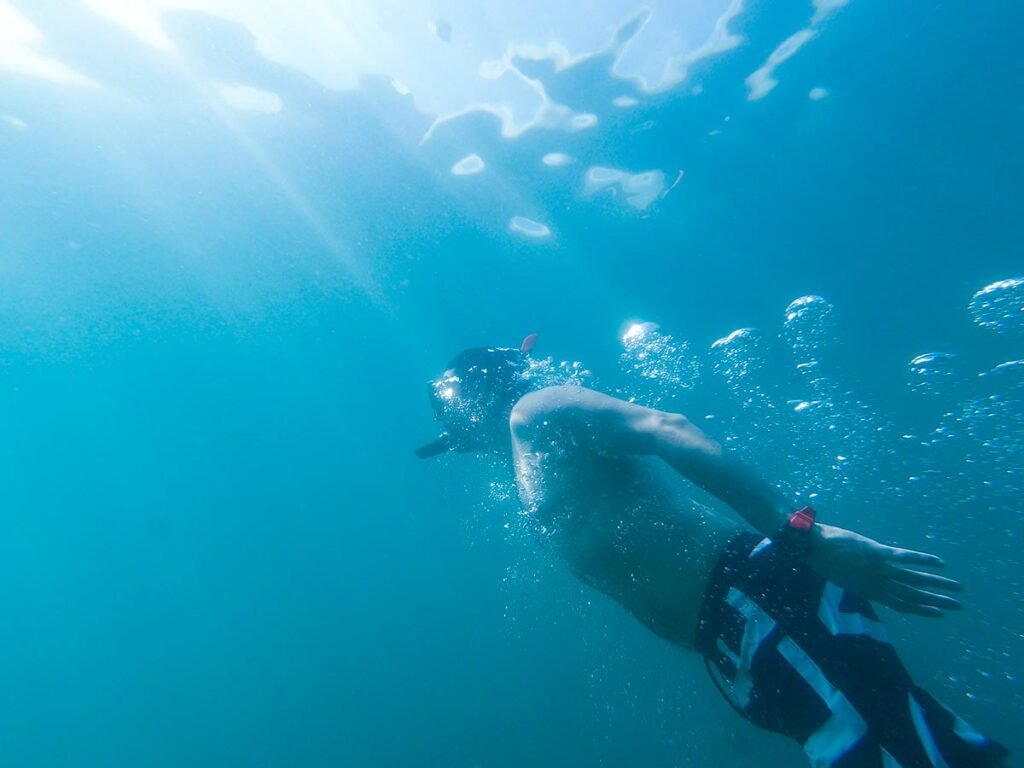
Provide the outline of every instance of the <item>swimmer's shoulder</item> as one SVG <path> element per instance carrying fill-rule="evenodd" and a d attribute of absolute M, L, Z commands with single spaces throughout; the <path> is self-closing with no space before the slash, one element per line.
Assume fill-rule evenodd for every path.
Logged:
<path fill-rule="evenodd" d="M 523 425 L 535 422 L 541 418 L 548 418 L 558 414 L 581 413 L 619 407 L 628 405 L 624 401 L 588 388 L 572 384 L 563 384 L 546 387 L 527 393 L 515 405 L 512 411 L 511 420 L 514 424 Z"/>
<path fill-rule="evenodd" d="M 519 399 L 514 406 L 510 415 L 510 427 L 513 435 L 523 438 L 530 429 L 565 407 L 573 400 L 573 393 L 569 391 L 581 387 L 571 387 L 567 385 L 556 385 L 547 387 L 529 392 Z"/>

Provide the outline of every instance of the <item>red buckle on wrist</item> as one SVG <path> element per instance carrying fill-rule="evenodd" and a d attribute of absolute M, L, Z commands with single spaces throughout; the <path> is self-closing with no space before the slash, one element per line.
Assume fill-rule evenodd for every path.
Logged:
<path fill-rule="evenodd" d="M 805 507 L 793 512 L 788 521 L 788 527 L 798 530 L 803 531 L 809 530 L 815 523 L 816 513 L 814 509 L 809 506 Z"/>

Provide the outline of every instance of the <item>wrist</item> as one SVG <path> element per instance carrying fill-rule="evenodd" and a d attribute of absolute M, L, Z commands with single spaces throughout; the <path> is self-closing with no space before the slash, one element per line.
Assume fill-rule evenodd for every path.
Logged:
<path fill-rule="evenodd" d="M 820 547 L 815 545 L 820 542 L 821 534 L 820 526 L 816 522 L 816 511 L 808 505 L 795 511 L 789 512 L 782 526 L 770 537 L 780 550 L 793 557 L 807 557 Z"/>
<path fill-rule="evenodd" d="M 815 556 L 821 554 L 825 547 L 826 533 L 825 529 L 827 526 L 816 521 L 809 531 L 808 538 L 809 543 L 807 557 L 810 558 Z"/>

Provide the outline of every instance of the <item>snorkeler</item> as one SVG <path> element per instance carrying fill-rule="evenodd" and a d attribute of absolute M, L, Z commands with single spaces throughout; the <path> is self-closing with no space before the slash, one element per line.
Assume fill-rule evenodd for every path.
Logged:
<path fill-rule="evenodd" d="M 935 617 L 963 606 L 948 593 L 961 589 L 957 582 L 929 571 L 944 564 L 935 555 L 887 546 L 855 533 L 817 521 L 814 509 L 795 505 L 681 415 L 649 409 L 578 386 L 537 387 L 529 375 L 530 336 L 520 349 L 481 348 L 462 351 L 430 386 L 430 398 L 445 432 L 416 453 L 423 459 L 450 451 L 511 451 L 523 509 L 578 578 L 617 601 L 645 625 L 678 646 L 701 653 L 715 683 L 737 711 L 754 724 L 798 740 L 814 767 L 856 768 L 975 768 L 1005 764 L 1007 749 L 974 729 L 913 682 L 889 641 L 869 600 L 906 613 Z M 744 526 L 724 513 L 686 502 L 680 476 L 720 499 L 747 522 Z"/>

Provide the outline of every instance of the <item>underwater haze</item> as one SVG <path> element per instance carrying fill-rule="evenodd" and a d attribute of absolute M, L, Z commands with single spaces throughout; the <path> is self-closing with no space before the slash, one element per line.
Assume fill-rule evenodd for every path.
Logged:
<path fill-rule="evenodd" d="M 802 766 L 800 748 L 743 722 L 718 695 L 697 656 L 681 653 L 572 577 L 523 528 L 508 470 L 468 454 L 419 463 L 412 450 L 437 434 L 424 384 L 465 346 L 513 346 L 537 331 L 536 354 L 591 387 L 687 415 L 828 521 L 943 557 L 965 586 L 967 610 L 939 621 L 883 616 L 915 680 L 1014 753 L 1024 750 L 1024 212 L 1023 4 L 838 0 L 611 0 L 602 3 L 444 0 L 0 0 L 0 614 L 0 761 L 5 766 L 430 766 L 484 768 L 591 766 Z"/>

